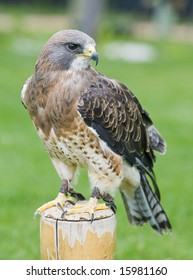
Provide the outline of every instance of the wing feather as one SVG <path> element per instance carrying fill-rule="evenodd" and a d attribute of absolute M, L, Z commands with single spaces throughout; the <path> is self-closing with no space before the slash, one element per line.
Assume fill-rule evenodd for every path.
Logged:
<path fill-rule="evenodd" d="M 113 80 L 100 76 L 100 80 L 96 79 L 87 91 L 82 94 L 78 104 L 78 110 L 87 125 L 95 129 L 100 138 L 107 143 L 108 146 L 116 153 L 122 155 L 131 165 L 136 164 L 135 157 L 139 159 L 151 169 L 152 169 L 155 158 L 151 147 L 147 130 L 147 120 L 149 120 L 148 116 L 141 106 L 137 99 L 127 87 Z"/>

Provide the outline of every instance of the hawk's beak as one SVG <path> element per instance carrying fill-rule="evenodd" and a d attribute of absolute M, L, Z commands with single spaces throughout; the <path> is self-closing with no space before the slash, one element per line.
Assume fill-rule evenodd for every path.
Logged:
<path fill-rule="evenodd" d="M 87 50 L 86 48 L 84 55 L 88 57 L 92 60 L 96 62 L 96 66 L 97 65 L 99 60 L 98 55 L 98 54 L 93 46 L 90 46 L 90 48 L 89 46 Z"/>
<path fill-rule="evenodd" d="M 99 60 L 98 53 L 96 51 L 91 55 L 91 59 L 96 62 L 96 66 L 97 65 Z"/>

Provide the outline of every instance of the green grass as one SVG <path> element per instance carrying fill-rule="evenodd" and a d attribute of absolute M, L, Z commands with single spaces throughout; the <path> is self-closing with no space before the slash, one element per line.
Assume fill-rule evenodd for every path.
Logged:
<path fill-rule="evenodd" d="M 192 244 L 192 223 L 193 205 L 192 201 L 193 191 L 192 184 L 193 180 L 192 165 L 193 152 L 192 145 L 192 126 L 193 112 L 192 108 L 193 70 L 193 58 L 192 45 L 165 41 L 161 42 L 150 42 L 156 49 L 159 57 L 153 62 L 145 64 L 135 64 L 118 61 L 109 61 L 104 57 L 102 42 L 98 49 L 101 54 L 98 68 L 99 71 L 124 82 L 137 96 L 145 108 L 149 111 L 151 116 L 168 143 L 168 151 L 164 157 L 158 155 L 155 169 L 162 196 L 162 203 L 171 221 L 173 228 L 173 233 L 162 237 L 153 232 L 148 225 L 139 228 L 133 227 L 127 222 L 126 213 L 118 192 L 116 198 L 117 210 L 117 232 L 116 259 L 193 259 Z M 0 259 L 39 259 L 39 218 L 33 219 L 33 212 L 40 205 L 56 196 L 60 185 L 60 181 L 32 125 L 27 112 L 20 103 L 20 94 L 23 83 L 33 71 L 35 61 L 38 54 L 38 50 L 23 56 L 15 50 L 15 42 L 20 38 L 35 40 L 41 45 L 49 36 L 45 35 L 12 33 L 6 34 L 1 33 L 0 38 L 0 134 L 0 200 L 1 204 L 0 219 Z M 89 186 L 85 170 L 80 175 L 78 189 L 89 194 Z"/>

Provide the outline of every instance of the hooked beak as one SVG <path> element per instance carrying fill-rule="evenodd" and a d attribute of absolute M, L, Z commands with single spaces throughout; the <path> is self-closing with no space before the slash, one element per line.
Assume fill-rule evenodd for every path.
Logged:
<path fill-rule="evenodd" d="M 85 57 L 87 57 L 92 60 L 96 62 L 96 66 L 98 63 L 99 59 L 98 54 L 93 46 L 89 46 L 89 47 L 85 49 L 85 51 L 83 55 Z"/>
<path fill-rule="evenodd" d="M 99 59 L 98 54 L 95 50 L 94 54 L 93 52 L 90 58 L 94 61 L 96 62 L 96 66 L 97 66 Z"/>

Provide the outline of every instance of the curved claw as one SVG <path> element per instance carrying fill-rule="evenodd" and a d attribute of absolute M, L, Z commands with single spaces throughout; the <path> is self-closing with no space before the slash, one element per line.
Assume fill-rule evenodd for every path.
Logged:
<path fill-rule="evenodd" d="M 62 215 L 61 213 L 61 218 L 65 218 L 64 217 L 67 213 L 67 209 L 65 212 L 64 209 Z"/>
<path fill-rule="evenodd" d="M 90 223 L 92 224 L 94 220 L 94 213 L 91 213 L 91 222 Z"/>
<path fill-rule="evenodd" d="M 61 218 L 64 218 L 64 214 L 65 216 L 67 214 L 67 210 L 64 211 L 64 209 L 60 203 L 58 201 L 57 205 L 62 211 Z M 73 206 L 77 203 L 75 201 L 71 200 L 66 200 L 64 205 L 64 207 L 67 202 L 73 205 Z"/>
<path fill-rule="evenodd" d="M 57 207 L 59 207 L 63 212 L 63 208 L 61 204 L 59 203 L 61 202 L 57 202 Z"/>
<path fill-rule="evenodd" d="M 75 201 L 71 200 L 66 200 L 65 204 L 68 202 L 69 203 L 73 205 L 77 204 L 76 203 Z M 65 206 L 66 205 L 64 205 L 64 206 Z"/>
<path fill-rule="evenodd" d="M 105 202 L 105 205 L 111 209 L 114 213 L 115 214 L 116 214 L 117 208 L 113 201 L 111 202 Z"/>
<path fill-rule="evenodd" d="M 57 205 L 62 211 L 61 218 L 65 217 L 64 216 L 67 212 L 66 210 L 65 212 L 61 204 L 58 202 Z"/>

